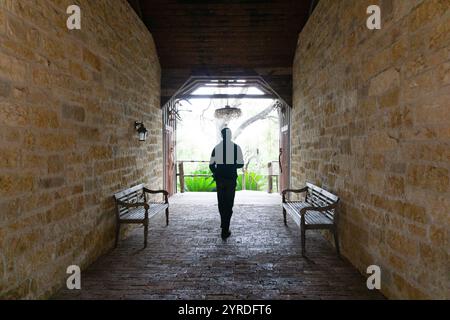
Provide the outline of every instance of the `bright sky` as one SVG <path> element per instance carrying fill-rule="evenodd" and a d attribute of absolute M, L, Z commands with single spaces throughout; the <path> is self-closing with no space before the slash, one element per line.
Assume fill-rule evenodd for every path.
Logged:
<path fill-rule="evenodd" d="M 242 94 L 263 95 L 264 93 L 259 89 L 255 87 L 249 87 L 245 89 L 240 87 L 232 87 L 220 88 L 212 86 L 204 86 L 199 88 L 192 93 L 194 95 L 201 95 L 222 94 Z"/>

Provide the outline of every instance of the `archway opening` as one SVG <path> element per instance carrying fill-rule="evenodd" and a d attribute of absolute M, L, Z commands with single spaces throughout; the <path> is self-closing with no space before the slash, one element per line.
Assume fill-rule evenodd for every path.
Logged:
<path fill-rule="evenodd" d="M 215 78 L 206 77 L 190 79 L 164 107 L 165 121 L 165 151 L 166 163 L 165 186 L 170 193 L 201 192 L 215 192 L 215 184 L 208 167 L 211 151 L 220 140 L 220 130 L 226 126 L 233 132 L 233 141 L 240 145 L 244 154 L 244 168 L 238 171 L 237 191 L 276 193 L 288 186 L 289 172 L 289 107 L 260 77 L 242 78 Z"/>

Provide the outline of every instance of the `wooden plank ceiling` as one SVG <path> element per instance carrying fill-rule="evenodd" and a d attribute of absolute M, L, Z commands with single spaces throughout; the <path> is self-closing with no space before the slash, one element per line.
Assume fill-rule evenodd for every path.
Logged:
<path fill-rule="evenodd" d="M 246 0 L 242 1 L 230 0 L 128 0 L 149 29 L 155 40 L 162 69 L 162 90 L 161 105 L 165 103 L 191 75 L 208 76 L 247 76 L 261 75 L 289 105 L 292 99 L 292 67 L 298 35 L 308 18 L 312 0 Z"/>

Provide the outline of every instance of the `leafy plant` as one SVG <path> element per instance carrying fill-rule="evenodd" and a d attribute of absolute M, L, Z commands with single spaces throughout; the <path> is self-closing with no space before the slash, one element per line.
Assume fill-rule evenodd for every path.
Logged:
<path fill-rule="evenodd" d="M 265 177 L 255 172 L 246 172 L 245 175 L 245 190 L 248 190 L 259 191 L 263 190 L 264 182 Z M 243 176 L 241 173 L 238 177 L 237 182 L 237 190 L 243 190 L 242 185 L 243 187 Z"/>
<path fill-rule="evenodd" d="M 200 169 L 188 174 L 210 175 L 209 176 L 191 177 L 185 177 L 185 190 L 188 192 L 212 192 L 216 191 L 216 183 L 212 177 L 209 169 Z M 246 172 L 245 186 L 245 190 L 259 191 L 263 191 L 267 186 L 267 177 L 259 174 L 255 172 L 250 172 Z M 238 174 L 236 191 L 240 191 L 243 190 L 242 186 L 243 174 Z"/>
<path fill-rule="evenodd" d="M 186 191 L 191 192 L 212 192 L 216 190 L 216 185 L 214 179 L 210 176 L 208 177 L 186 177 L 185 179 L 185 183 Z M 206 174 L 210 175 L 211 173 L 210 171 L 206 169 L 207 170 L 197 170 L 191 173 L 194 174 Z"/>

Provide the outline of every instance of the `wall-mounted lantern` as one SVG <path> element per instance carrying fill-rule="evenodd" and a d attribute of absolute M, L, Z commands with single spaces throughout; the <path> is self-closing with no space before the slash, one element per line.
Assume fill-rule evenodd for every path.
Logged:
<path fill-rule="evenodd" d="M 145 127 L 143 123 L 144 122 L 135 122 L 135 128 L 138 133 L 139 137 L 139 141 L 146 141 L 148 133 L 148 131 Z"/>

